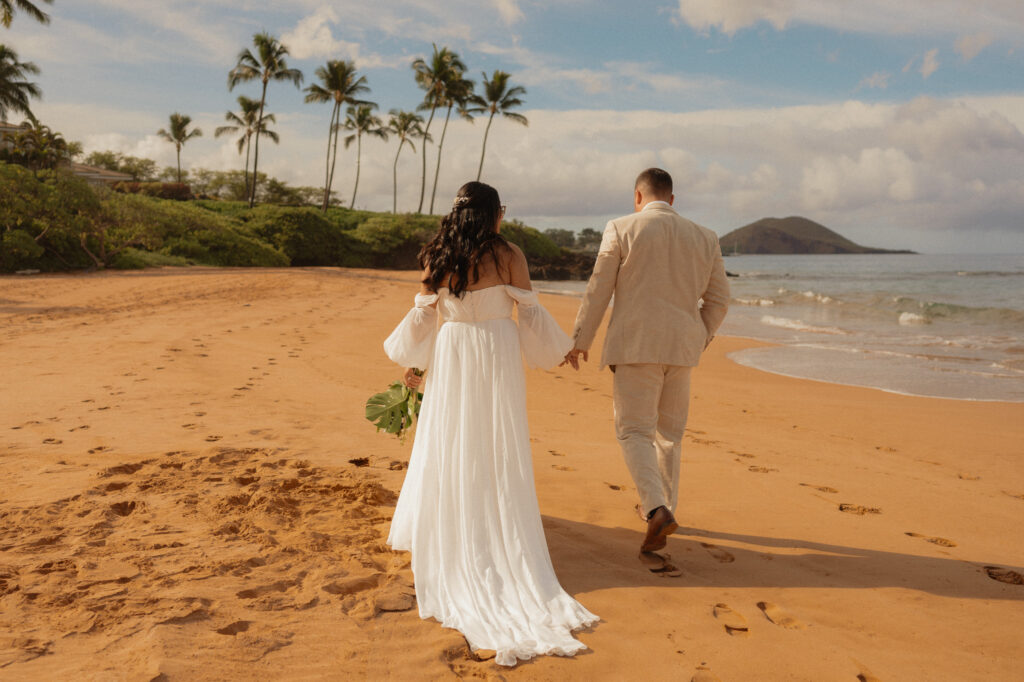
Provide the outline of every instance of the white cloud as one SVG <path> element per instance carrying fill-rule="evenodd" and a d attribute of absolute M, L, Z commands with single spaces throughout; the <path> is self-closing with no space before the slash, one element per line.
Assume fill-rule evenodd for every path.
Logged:
<path fill-rule="evenodd" d="M 752 2 L 748 0 L 678 0 L 678 15 L 684 22 L 697 29 L 705 32 L 716 27 L 730 36 L 742 29 L 762 21 L 770 23 L 777 29 L 783 29 L 793 17 L 797 3 L 793 0 L 766 0 L 762 2 Z"/>
<path fill-rule="evenodd" d="M 872 88 L 883 89 L 887 88 L 891 74 L 883 71 L 878 71 L 862 79 L 858 85 L 858 88 L 866 87 L 867 88 Z"/>
<path fill-rule="evenodd" d="M 954 47 L 957 53 L 960 54 L 964 61 L 970 61 L 985 48 L 991 44 L 994 39 L 990 33 L 986 32 L 981 32 L 963 36 L 956 40 Z"/>
<path fill-rule="evenodd" d="M 676 17 L 697 30 L 706 31 L 717 29 L 729 35 L 764 22 L 780 30 L 797 23 L 827 27 L 837 30 L 896 35 L 905 34 L 929 35 L 987 31 L 997 38 L 1019 42 L 1024 26 L 1024 4 L 1010 0 L 903 0 L 897 3 L 890 0 L 860 0 L 854 3 L 847 0 L 678 0 Z"/>
<path fill-rule="evenodd" d="M 335 38 L 332 27 L 340 24 L 339 14 L 330 6 L 322 6 L 311 14 L 301 19 L 294 28 L 282 34 L 281 42 L 288 46 L 291 56 L 297 59 L 322 58 L 331 59 L 346 59 L 354 61 L 357 67 L 361 69 L 387 66 L 392 67 L 406 64 L 408 60 L 404 57 L 390 58 L 375 54 L 362 55 L 360 43 L 343 40 Z"/>
<path fill-rule="evenodd" d="M 494 0 L 495 5 L 506 24 L 512 24 L 523 19 L 523 13 L 519 7 L 517 0 Z"/>
<path fill-rule="evenodd" d="M 938 49 L 931 49 L 924 54 L 920 70 L 922 77 L 926 79 L 938 69 L 940 64 L 937 58 Z"/>

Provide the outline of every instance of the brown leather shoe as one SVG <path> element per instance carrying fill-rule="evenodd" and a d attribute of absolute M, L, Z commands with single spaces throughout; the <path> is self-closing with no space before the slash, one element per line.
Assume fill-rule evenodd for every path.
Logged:
<path fill-rule="evenodd" d="M 667 537 L 679 527 L 671 512 L 664 505 L 656 509 L 648 521 L 648 529 L 641 548 L 641 552 L 651 552 L 664 548 L 667 543 Z"/>

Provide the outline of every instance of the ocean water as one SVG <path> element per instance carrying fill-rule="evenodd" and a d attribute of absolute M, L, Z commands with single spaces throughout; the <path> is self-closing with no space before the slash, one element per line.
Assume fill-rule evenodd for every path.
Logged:
<path fill-rule="evenodd" d="M 915 395 L 971 400 L 1024 401 L 1024 255 L 865 255 L 750 255 L 726 257 L 726 270 L 739 276 L 730 278 L 733 303 L 720 333 L 773 342 L 778 346 L 740 351 L 729 356 L 738 363 L 774 373 Z M 579 296 L 586 284 L 582 282 L 537 282 L 537 289 Z"/>

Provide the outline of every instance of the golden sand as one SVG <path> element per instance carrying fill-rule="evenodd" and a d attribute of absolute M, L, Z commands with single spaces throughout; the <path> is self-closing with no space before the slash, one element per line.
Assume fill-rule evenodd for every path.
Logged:
<path fill-rule="evenodd" d="M 592 650 L 574 659 L 544 657 L 509 670 L 470 654 L 461 635 L 417 616 L 408 555 L 389 551 L 384 541 L 411 444 L 377 433 L 362 416 L 364 400 L 400 375 L 383 354 L 380 343 L 412 303 L 416 274 L 332 269 L 242 270 L 196 268 L 0 279 L 0 679 L 193 680 L 252 679 L 440 679 L 457 676 L 534 680 L 1010 680 L 1024 671 L 1024 533 L 1024 405 L 917 398 L 777 376 L 734 364 L 725 356 L 754 342 L 719 337 L 696 372 L 681 482 L 680 528 L 666 549 L 669 570 L 653 572 L 636 556 L 643 529 L 632 507 L 636 496 L 612 432 L 611 373 L 565 368 L 527 374 L 536 481 L 552 559 L 564 587 L 603 621 L 579 636 Z M 568 330 L 578 302 L 549 295 L 541 299 Z"/>

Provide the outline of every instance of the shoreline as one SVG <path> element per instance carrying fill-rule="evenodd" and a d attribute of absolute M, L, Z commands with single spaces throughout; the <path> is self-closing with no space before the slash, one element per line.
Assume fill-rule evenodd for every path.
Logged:
<path fill-rule="evenodd" d="M 543 657 L 507 671 L 469 652 L 460 634 L 418 617 L 408 555 L 383 545 L 412 444 L 376 432 L 363 416 L 365 400 L 401 375 L 382 353 L 381 342 L 412 305 L 417 273 L 305 268 L 144 272 L 6 280 L 0 308 L 0 352 L 7 398 L 0 413 L 0 473 L 7 482 L 2 514 L 0 671 L 14 678 L 229 678 L 407 678 L 625 679 L 642 668 L 651 680 L 689 679 L 706 669 L 721 679 L 1011 679 L 1019 668 L 1023 597 L 1024 543 L 1013 531 L 1024 508 L 1023 411 L 1019 404 L 934 400 L 774 375 L 729 361 L 728 354 L 762 343 L 718 336 L 694 374 L 677 513 L 681 526 L 665 550 L 679 577 L 652 573 L 636 559 L 643 528 L 632 509 L 637 497 L 614 436 L 610 372 L 597 372 L 593 359 L 581 369 L 526 372 L 534 480 L 553 565 L 564 588 L 603 620 L 578 636 L 591 650 L 573 659 Z M 543 294 L 540 299 L 565 329 L 575 317 L 576 300 Z M 735 616 L 747 630 L 729 633 Z"/>
<path fill-rule="evenodd" d="M 69 272 L 37 273 L 29 276 L 9 274 L 0 275 L 0 280 L 23 281 L 28 277 L 39 278 L 65 278 L 92 277 L 108 275 L 141 276 L 160 274 L 171 276 L 189 272 L 218 273 L 312 271 L 338 274 L 352 278 L 393 282 L 418 282 L 417 270 L 390 270 L 371 268 L 347 268 L 328 266 L 290 266 L 286 268 L 237 268 L 201 265 L 183 267 L 168 266 L 125 271 L 111 270 L 88 272 Z M 783 377 L 848 387 L 869 389 L 900 396 L 981 403 L 1003 403 L 1011 405 L 1024 404 L 1024 399 L 1017 400 L 936 395 L 867 384 L 858 384 L 840 380 L 787 372 L 755 363 L 744 363 L 729 357 L 730 361 L 752 369 Z M 553 283 L 573 282 L 585 285 L 587 280 L 540 280 L 533 283 L 539 294 L 579 300 L 581 293 L 544 286 Z M 715 338 L 731 338 L 751 341 L 764 348 L 784 348 L 794 346 L 777 340 L 742 334 L 719 333 Z M 600 354 L 600 346 L 595 342 L 592 352 Z M 603 324 L 607 325 L 607 313 Z"/>

